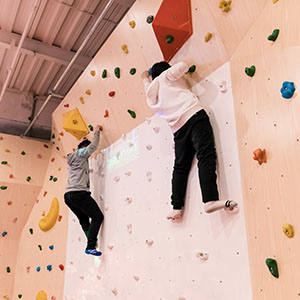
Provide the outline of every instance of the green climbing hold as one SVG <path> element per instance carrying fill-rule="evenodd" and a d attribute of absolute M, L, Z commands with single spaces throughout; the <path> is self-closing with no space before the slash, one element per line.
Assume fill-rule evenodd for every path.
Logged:
<path fill-rule="evenodd" d="M 92 125 L 88 125 L 88 128 L 91 130 L 89 131 L 93 131 L 93 126 Z"/>
<path fill-rule="evenodd" d="M 7 165 L 9 163 L 6 161 L 2 161 L 1 164 L 3 165 Z"/>
<path fill-rule="evenodd" d="M 174 39 L 175 38 L 171 35 L 167 35 L 165 39 L 166 43 L 172 43 Z"/>
<path fill-rule="evenodd" d="M 130 74 L 133 75 L 136 73 L 136 68 L 131 68 L 130 70 Z"/>
<path fill-rule="evenodd" d="M 38 245 L 40 251 L 42 251 L 42 246 L 40 245 Z"/>
<path fill-rule="evenodd" d="M 88 239 L 88 231 L 84 231 L 85 234 Z"/>
<path fill-rule="evenodd" d="M 253 77 L 256 71 L 256 68 L 253 64 L 250 68 L 248 67 L 245 68 L 245 72 L 248 76 Z"/>
<path fill-rule="evenodd" d="M 53 176 L 51 174 L 49 179 L 50 181 L 53 180 Z"/>
<path fill-rule="evenodd" d="M 59 151 L 60 149 L 57 145 L 56 149 Z"/>
<path fill-rule="evenodd" d="M 21 155 L 25 155 L 26 154 L 23 150 L 21 153 Z"/>
<path fill-rule="evenodd" d="M 55 139 L 55 134 L 52 134 L 52 139 Z"/>
<path fill-rule="evenodd" d="M 31 176 L 28 176 L 26 179 L 26 181 L 30 182 L 31 178 Z"/>
<path fill-rule="evenodd" d="M 120 78 L 120 68 L 118 67 L 117 66 L 114 70 L 115 76 L 118 78 Z"/>
<path fill-rule="evenodd" d="M 106 78 L 107 76 L 107 71 L 105 68 L 102 73 L 102 78 Z"/>
<path fill-rule="evenodd" d="M 128 110 L 126 111 L 130 114 L 132 118 L 136 118 L 136 113 L 135 112 L 131 110 Z"/>
<path fill-rule="evenodd" d="M 7 273 L 10 273 L 11 271 L 9 265 L 6 269 Z"/>
<path fill-rule="evenodd" d="M 30 234 L 33 234 L 33 230 L 34 229 L 30 228 L 29 229 Z"/>
<path fill-rule="evenodd" d="M 6 190 L 7 188 L 7 186 L 0 186 L 1 191 L 2 190 Z"/>
<path fill-rule="evenodd" d="M 53 179 L 54 183 L 55 182 L 58 180 L 55 176 Z"/>
<path fill-rule="evenodd" d="M 279 29 L 274 29 L 273 33 L 272 34 L 268 36 L 268 40 L 272 41 L 276 41 L 276 40 L 278 37 L 279 33 Z"/>
<path fill-rule="evenodd" d="M 22 298 L 22 294 L 18 294 L 18 298 L 22 299 L 20 298 Z"/>
<path fill-rule="evenodd" d="M 276 260 L 269 258 L 267 258 L 266 261 L 266 263 L 268 267 L 270 272 L 274 277 L 279 278 L 278 267 Z"/>
<path fill-rule="evenodd" d="M 154 16 L 153 15 L 149 15 L 146 20 L 148 24 L 151 24 L 153 22 L 154 18 Z"/>
<path fill-rule="evenodd" d="M 188 72 L 191 73 L 195 72 L 196 68 L 196 65 L 192 65 L 189 69 Z"/>

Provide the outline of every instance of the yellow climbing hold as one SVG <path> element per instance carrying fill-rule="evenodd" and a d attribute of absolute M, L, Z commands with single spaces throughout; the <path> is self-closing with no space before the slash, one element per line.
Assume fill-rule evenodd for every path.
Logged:
<path fill-rule="evenodd" d="M 46 216 L 41 219 L 39 223 L 39 226 L 42 231 L 47 231 L 51 229 L 55 224 L 59 213 L 59 202 L 57 198 L 53 198 L 50 210 L 49 211 Z M 41 299 L 43 299 L 42 297 Z"/>
<path fill-rule="evenodd" d="M 232 1 L 231 0 L 227 1 L 225 0 L 221 0 L 219 4 L 219 8 L 221 8 L 223 12 L 229 12 L 231 9 L 231 5 Z"/>
<path fill-rule="evenodd" d="M 60 167 L 59 166 L 58 171 L 61 171 L 63 169 Z"/>
<path fill-rule="evenodd" d="M 96 71 L 95 70 L 91 70 L 90 72 L 91 76 L 95 76 L 96 75 Z"/>
<path fill-rule="evenodd" d="M 129 50 L 128 52 L 128 46 L 125 44 L 123 44 L 122 47 L 121 47 L 124 52 L 124 53 L 128 54 Z"/>
<path fill-rule="evenodd" d="M 273 2 L 274 4 L 278 2 L 280 0 L 273 0 Z"/>
<path fill-rule="evenodd" d="M 79 140 L 84 137 L 89 133 L 89 130 L 80 113 L 77 107 L 76 109 L 67 112 L 63 114 L 63 129 L 64 129 L 68 132 L 74 136 Z"/>
<path fill-rule="evenodd" d="M 91 90 L 87 89 L 89 90 L 85 90 L 87 91 L 85 92 L 87 95 L 91 95 Z"/>
<path fill-rule="evenodd" d="M 289 238 L 295 237 L 294 236 L 294 229 L 292 225 L 287 223 L 285 223 L 282 227 L 284 234 Z"/>
<path fill-rule="evenodd" d="M 7 153 L 10 153 L 10 150 L 9 149 L 5 149 L 6 154 Z"/>
<path fill-rule="evenodd" d="M 45 291 L 41 290 L 41 292 L 40 290 L 36 296 L 36 300 L 47 300 L 47 293 L 46 295 Z"/>
<path fill-rule="evenodd" d="M 86 103 L 85 102 L 83 97 L 81 95 L 80 99 L 79 99 L 82 104 Z"/>
<path fill-rule="evenodd" d="M 205 36 L 205 42 L 207 43 L 212 37 L 213 36 L 212 33 L 208 32 Z"/>
<path fill-rule="evenodd" d="M 133 20 L 129 22 L 129 24 L 131 28 L 135 28 L 136 24 L 134 20 Z"/>
<path fill-rule="evenodd" d="M 42 216 L 45 216 L 45 211 L 43 211 L 42 214 Z"/>

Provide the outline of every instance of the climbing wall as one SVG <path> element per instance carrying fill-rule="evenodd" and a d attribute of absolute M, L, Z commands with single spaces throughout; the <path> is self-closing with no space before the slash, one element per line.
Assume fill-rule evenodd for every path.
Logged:
<path fill-rule="evenodd" d="M 60 142 L 62 135 L 54 129 L 51 141 L 47 146 L 47 166 L 40 175 L 42 188 L 35 196 L 34 203 L 29 216 L 23 226 L 19 241 L 19 250 L 17 258 L 14 288 L 12 299 L 35 299 L 40 291 L 44 291 L 49 299 L 54 300 L 62 299 L 62 294 L 64 282 L 64 271 L 67 233 L 66 235 L 68 217 L 63 198 L 66 176 L 65 159 L 64 154 L 61 150 Z M 58 211 L 52 203 L 54 198 L 58 198 L 59 207 Z M 40 228 L 40 221 L 43 220 Z M 45 228 L 47 231 L 40 230 Z"/>
<path fill-rule="evenodd" d="M 254 299 L 298 299 L 300 294 L 298 280 L 300 273 L 298 266 L 300 249 L 298 230 L 300 229 L 298 196 L 300 192 L 299 183 L 299 168 L 300 160 L 299 123 L 300 102 L 298 89 L 300 85 L 299 76 L 299 49 L 300 41 L 298 12 L 300 8 L 300 3 L 294 0 L 288 1 L 279 1 L 274 4 L 270 1 L 249 31 L 231 59 L 231 65 L 237 124 L 238 141 L 242 173 L 250 259 Z M 280 91 L 284 81 L 295 82 L 296 91 L 293 97 L 288 99 L 283 98 Z M 273 277 L 269 272 L 265 262 L 267 258 L 277 259 L 279 271 L 279 278 Z M 260 165 L 253 158 L 252 152 L 258 148 L 266 149 L 267 162 Z M 285 222 L 294 226 L 295 237 L 290 239 L 283 233 L 282 227 Z M 256 71 L 253 77 L 249 77 L 244 73 L 244 68 L 255 64 Z M 277 40 L 273 42 L 267 39 L 276 28 L 280 30 Z"/>
<path fill-rule="evenodd" d="M 16 275 L 16 263 L 21 233 L 30 213 L 42 186 L 43 180 L 43 175 L 47 167 L 49 154 L 43 143 L 19 138 L 19 137 L 2 134 L 0 136 L 0 233 L 0 298 L 5 300 L 4 296 L 11 298 L 13 290 L 14 279 Z"/>
<path fill-rule="evenodd" d="M 103 256 L 99 258 L 84 255 L 86 239 L 75 216 L 71 213 L 69 222 L 65 285 L 65 300 L 84 299 L 130 299 L 187 299 L 191 300 L 226 299 L 252 299 L 241 189 L 230 78 L 229 64 L 226 64 L 195 86 L 195 91 L 201 91 L 201 103 L 209 113 L 214 130 L 218 156 L 218 168 L 220 192 L 221 199 L 234 199 L 239 202 L 240 210 L 239 214 L 230 214 L 223 211 L 210 215 L 204 213 L 201 198 L 196 161 L 193 165 L 187 192 L 186 207 L 183 222 L 177 224 L 169 222 L 166 217 L 171 208 L 170 203 L 171 177 L 174 155 L 172 134 L 166 123 L 157 116 L 153 116 L 90 160 L 92 193 L 105 215 L 105 222 L 100 235 L 99 247 L 103 252 Z"/>

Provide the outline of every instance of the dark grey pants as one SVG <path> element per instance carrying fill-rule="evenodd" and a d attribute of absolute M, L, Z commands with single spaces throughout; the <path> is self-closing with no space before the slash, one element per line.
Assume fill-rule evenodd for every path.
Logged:
<path fill-rule="evenodd" d="M 99 207 L 94 199 L 89 195 L 92 193 L 85 191 L 72 191 L 64 194 L 65 203 L 72 211 L 76 215 L 83 230 L 87 236 L 88 240 L 86 249 L 95 249 L 96 246 L 98 233 L 101 225 L 104 219 L 104 217 Z M 89 221 L 91 217 L 91 222 Z"/>
<path fill-rule="evenodd" d="M 217 180 L 216 171 L 216 153 L 213 132 L 208 116 L 204 110 L 201 110 L 193 115 L 179 130 L 174 133 L 175 151 L 175 159 L 173 171 L 171 205 L 172 203 L 174 209 L 181 209 L 184 205 L 187 183 L 192 161 L 195 155 L 195 153 L 198 160 L 198 171 L 202 197 L 204 203 L 211 201 L 218 200 L 219 198 L 216 180 Z"/>

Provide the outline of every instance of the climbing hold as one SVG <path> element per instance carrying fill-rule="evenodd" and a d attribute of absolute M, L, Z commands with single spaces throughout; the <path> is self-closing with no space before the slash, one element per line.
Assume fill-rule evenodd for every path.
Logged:
<path fill-rule="evenodd" d="M 266 261 L 266 263 L 268 267 L 270 272 L 274 277 L 279 278 L 278 268 L 277 261 L 271 258 L 267 258 Z"/>
<path fill-rule="evenodd" d="M 56 182 L 58 180 L 55 176 L 53 179 L 53 182 Z"/>
<path fill-rule="evenodd" d="M 50 245 L 49 248 L 51 250 L 55 249 L 54 248 L 54 245 Z"/>
<path fill-rule="evenodd" d="M 136 118 L 136 113 L 133 111 L 128 109 L 127 112 L 130 114 L 132 118 Z"/>
<path fill-rule="evenodd" d="M 117 289 L 113 289 L 112 292 L 116 297 L 118 293 Z"/>
<path fill-rule="evenodd" d="M 129 24 L 131 28 L 135 28 L 136 24 L 134 20 L 133 20 L 129 22 Z"/>
<path fill-rule="evenodd" d="M 29 273 L 30 271 L 30 266 L 26 266 L 26 272 Z"/>
<path fill-rule="evenodd" d="M 153 15 L 149 15 L 146 20 L 148 24 L 151 24 L 153 22 L 154 18 L 154 16 Z"/>
<path fill-rule="evenodd" d="M 106 118 L 110 115 L 109 114 L 108 110 L 105 110 L 104 118 Z"/>
<path fill-rule="evenodd" d="M 128 233 L 131 234 L 132 234 L 132 224 L 128 224 L 127 227 Z"/>
<path fill-rule="evenodd" d="M 279 29 L 274 29 L 273 33 L 272 34 L 268 36 L 268 40 L 272 41 L 276 41 L 277 38 L 279 34 Z"/>
<path fill-rule="evenodd" d="M 253 64 L 250 68 L 248 67 L 245 68 L 245 72 L 248 76 L 253 77 L 256 71 L 256 68 Z"/>
<path fill-rule="evenodd" d="M 60 151 L 58 150 L 60 150 L 58 146 L 57 145 L 56 150 Z"/>
<path fill-rule="evenodd" d="M 106 78 L 107 76 L 107 71 L 105 68 L 102 73 L 102 78 Z"/>
<path fill-rule="evenodd" d="M 59 134 L 60 136 L 64 136 L 64 132 L 62 130 Z"/>
<path fill-rule="evenodd" d="M 30 228 L 29 229 L 30 234 L 33 234 L 33 230 L 34 229 Z"/>
<path fill-rule="evenodd" d="M 9 265 L 6 269 L 6 272 L 9 273 L 11 272 Z"/>
<path fill-rule="evenodd" d="M 226 80 L 225 82 L 224 80 L 220 82 L 219 85 L 220 90 L 222 93 L 226 93 L 227 91 L 227 85 Z"/>
<path fill-rule="evenodd" d="M 263 164 L 261 163 L 265 163 L 267 162 L 266 151 L 265 149 L 263 150 L 259 148 L 257 149 L 253 152 L 253 159 L 258 161 L 259 165 Z"/>
<path fill-rule="evenodd" d="M 7 232 L 5 231 L 3 232 L 2 233 L 2 237 L 5 237 L 7 234 Z"/>
<path fill-rule="evenodd" d="M 15 217 L 12 222 L 15 223 L 16 223 L 18 219 L 19 218 Z"/>
<path fill-rule="evenodd" d="M 174 37 L 171 35 L 167 35 L 165 38 L 165 42 L 168 43 L 168 44 L 173 42 L 174 41 Z"/>
<path fill-rule="evenodd" d="M 9 163 L 6 161 L 2 161 L 1 164 L 3 165 L 7 165 Z"/>
<path fill-rule="evenodd" d="M 64 270 L 64 266 L 61 264 L 60 263 L 59 267 L 62 272 Z"/>
<path fill-rule="evenodd" d="M 282 86 L 281 91 L 280 89 L 283 98 L 290 99 L 294 94 L 295 90 L 295 86 L 293 82 L 289 82 L 285 81 Z"/>
<path fill-rule="evenodd" d="M 129 53 L 128 48 L 129 47 L 125 44 L 124 43 L 121 47 L 124 53 L 127 54 Z"/>
<path fill-rule="evenodd" d="M 113 245 L 109 245 L 107 246 L 109 250 L 112 250 L 114 246 Z"/>
<path fill-rule="evenodd" d="M 121 68 L 117 67 L 114 69 L 114 73 L 117 78 L 120 78 L 120 69 Z"/>
<path fill-rule="evenodd" d="M 84 92 L 88 95 L 91 95 L 91 91 L 89 89 Z"/>
<path fill-rule="evenodd" d="M 31 176 L 27 176 L 26 181 L 30 182 L 31 178 Z"/>
<path fill-rule="evenodd" d="M 146 149 L 150 151 L 151 149 L 152 151 L 152 146 L 151 145 L 147 145 L 146 148 Z"/>
<path fill-rule="evenodd" d="M 36 269 L 37 272 L 40 272 L 41 268 L 38 266 Z"/>
<path fill-rule="evenodd" d="M 96 71 L 95 70 L 91 70 L 90 72 L 91 76 L 95 76 L 96 75 Z"/>
<path fill-rule="evenodd" d="M 110 93 L 109 91 L 109 96 L 111 97 L 115 96 L 115 91 L 111 91 Z"/>
<path fill-rule="evenodd" d="M 51 207 L 48 213 L 45 217 L 40 220 L 39 225 L 40 229 L 44 231 L 47 231 L 51 229 L 55 224 L 58 216 L 59 210 L 59 202 L 57 198 L 53 198 L 52 202 Z"/>
<path fill-rule="evenodd" d="M 47 265 L 47 270 L 50 272 L 52 269 L 52 265 Z"/>
<path fill-rule="evenodd" d="M 89 131 L 93 131 L 93 126 L 92 125 L 88 125 L 88 128 L 91 130 Z"/>
<path fill-rule="evenodd" d="M 20 298 L 22 298 L 22 294 L 18 294 L 18 298 L 22 299 Z"/>
<path fill-rule="evenodd" d="M 10 153 L 10 150 L 9 149 L 5 149 L 6 154 L 7 153 Z"/>
<path fill-rule="evenodd" d="M 62 218 L 62 216 L 60 214 L 58 217 L 58 221 L 60 222 Z"/>
<path fill-rule="evenodd" d="M 21 155 L 25 156 L 23 155 L 27 154 L 23 151 L 21 153 Z"/>
<path fill-rule="evenodd" d="M 55 139 L 55 134 L 53 132 L 52 137 L 52 139 Z"/>
<path fill-rule="evenodd" d="M 219 4 L 219 8 L 221 8 L 223 12 L 229 12 L 231 9 L 231 5 L 232 1 L 230 0 L 229 1 L 221 0 Z"/>
<path fill-rule="evenodd" d="M 53 180 L 53 176 L 51 174 L 49 179 L 50 181 Z"/>
<path fill-rule="evenodd" d="M 278 2 L 280 0 L 273 0 L 273 2 L 274 4 Z"/>
<path fill-rule="evenodd" d="M 134 280 L 139 281 L 139 277 L 135 275 L 133 276 Z"/>
<path fill-rule="evenodd" d="M 52 157 L 51 162 L 54 162 L 55 160 L 55 158 L 53 158 Z"/>
<path fill-rule="evenodd" d="M 44 198 L 47 194 L 47 191 L 44 191 L 43 197 L 44 195 Z"/>
<path fill-rule="evenodd" d="M 69 104 L 64 104 L 64 107 L 68 108 L 69 106 Z"/>
<path fill-rule="evenodd" d="M 13 173 L 12 175 L 11 173 L 9 176 L 10 179 L 13 179 L 14 177 Z"/>
<path fill-rule="evenodd" d="M 146 242 L 148 246 L 152 246 L 153 242 L 153 240 L 146 240 Z"/>
<path fill-rule="evenodd" d="M 43 145 L 45 148 L 49 148 L 49 146 L 45 144 Z"/>
<path fill-rule="evenodd" d="M 188 72 L 191 73 L 195 72 L 196 69 L 196 65 L 192 65 L 191 67 L 190 65 Z"/>
<path fill-rule="evenodd" d="M 41 292 L 40 290 L 36 296 L 36 299 L 34 300 L 47 300 L 47 293 L 46 295 L 45 291 L 41 290 Z"/>
<path fill-rule="evenodd" d="M 0 186 L 1 191 L 2 190 L 6 190 L 7 188 L 7 186 Z"/>
<path fill-rule="evenodd" d="M 196 254 L 196 257 L 200 259 L 202 261 L 207 261 L 209 256 L 208 257 L 208 253 L 204 253 L 200 252 Z"/>
<path fill-rule="evenodd" d="M 294 236 L 294 229 L 292 225 L 290 224 L 287 223 L 283 224 L 282 228 L 285 235 L 289 238 L 293 238 Z"/>
<path fill-rule="evenodd" d="M 38 245 L 40 251 L 42 251 L 42 246 L 40 245 Z"/>
<path fill-rule="evenodd" d="M 130 74 L 133 75 L 136 73 L 136 68 L 131 68 L 130 70 Z"/>
<path fill-rule="evenodd" d="M 9 206 L 12 205 L 12 201 L 8 201 L 7 203 Z"/>
<path fill-rule="evenodd" d="M 213 36 L 211 32 L 208 32 L 205 36 L 205 42 L 207 43 L 212 37 Z"/>
<path fill-rule="evenodd" d="M 81 96 L 79 99 L 82 104 L 86 103 L 85 102 L 83 97 Z"/>

